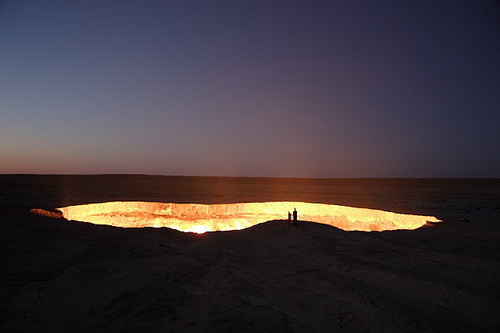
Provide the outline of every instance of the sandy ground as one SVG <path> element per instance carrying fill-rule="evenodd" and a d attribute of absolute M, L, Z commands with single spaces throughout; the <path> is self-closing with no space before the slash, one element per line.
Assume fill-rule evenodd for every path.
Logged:
<path fill-rule="evenodd" d="M 334 331 L 357 332 L 499 332 L 500 328 L 500 180 L 395 179 L 383 180 L 295 180 L 122 176 L 59 177 L 54 176 L 0 176 L 1 269 L 0 332 L 330 332 Z M 433 215 L 446 222 L 412 231 L 371 232 L 346 232 L 329 226 L 301 221 L 297 228 L 290 228 L 285 221 L 270 221 L 242 231 L 190 234 L 168 229 L 122 229 L 30 215 L 29 208 L 49 209 L 68 205 L 115 200 L 215 203 L 285 200 L 333 203 L 407 213 Z"/>

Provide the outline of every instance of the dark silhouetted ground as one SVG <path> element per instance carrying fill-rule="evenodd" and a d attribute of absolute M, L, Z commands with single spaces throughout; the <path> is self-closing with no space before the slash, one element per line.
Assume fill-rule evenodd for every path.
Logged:
<path fill-rule="evenodd" d="M 464 179 L 374 179 L 328 180 L 127 176 L 6 176 L 0 176 L 1 269 L 0 332 L 365 332 L 404 332 L 414 331 L 437 332 L 498 332 L 500 328 L 500 242 L 500 181 Z M 215 203 L 287 200 L 330 203 L 436 216 L 446 222 L 412 231 L 372 232 L 347 232 L 324 225 L 300 221 L 297 228 L 289 228 L 286 221 L 270 221 L 245 230 L 197 235 L 166 229 L 124 229 L 68 221 L 55 217 L 32 216 L 28 211 L 32 208 L 50 209 L 68 205 L 116 200 Z"/>

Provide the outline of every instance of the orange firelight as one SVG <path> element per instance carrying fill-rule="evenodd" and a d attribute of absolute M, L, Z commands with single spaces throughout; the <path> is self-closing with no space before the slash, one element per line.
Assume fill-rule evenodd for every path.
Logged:
<path fill-rule="evenodd" d="M 379 231 L 403 229 L 414 230 L 430 222 L 442 222 L 434 217 L 427 216 L 403 214 L 371 209 L 350 207 L 328 204 L 297 202 L 273 202 L 251 203 L 217 204 L 212 205 L 202 204 L 187 204 L 144 202 L 118 202 L 111 202 L 81 205 L 58 208 L 66 219 L 99 224 L 130 228 L 153 227 L 157 228 L 167 227 L 187 232 L 203 233 L 209 231 L 223 231 L 244 229 L 266 221 L 287 219 L 288 212 L 296 208 L 299 215 L 299 220 L 316 222 L 333 226 L 348 231 Z"/>

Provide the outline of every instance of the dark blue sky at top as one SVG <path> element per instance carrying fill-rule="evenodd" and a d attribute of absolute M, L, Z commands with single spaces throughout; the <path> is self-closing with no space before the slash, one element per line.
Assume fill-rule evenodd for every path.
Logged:
<path fill-rule="evenodd" d="M 44 1 L 0 0 L 0 173 L 132 173 L 198 175 L 309 177 L 500 177 L 500 5 L 495 1 L 90 1 Z"/>

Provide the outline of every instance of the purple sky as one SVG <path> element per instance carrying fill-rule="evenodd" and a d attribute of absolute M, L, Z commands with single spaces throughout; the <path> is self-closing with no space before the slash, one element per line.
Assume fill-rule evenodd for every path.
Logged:
<path fill-rule="evenodd" d="M 500 6 L 498 1 L 235 1 L 102 1 L 46 1 L 0 0 L 0 173 L 141 173 L 154 174 L 299 177 L 500 177 Z"/>

